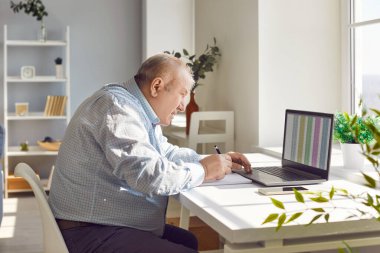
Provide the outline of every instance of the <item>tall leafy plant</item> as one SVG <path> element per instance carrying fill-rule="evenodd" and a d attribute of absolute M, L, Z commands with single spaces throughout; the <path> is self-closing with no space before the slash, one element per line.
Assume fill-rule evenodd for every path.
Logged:
<path fill-rule="evenodd" d="M 15 2 L 11 1 L 10 2 L 11 6 L 10 6 L 14 13 L 17 13 L 23 10 L 24 10 L 25 14 L 30 15 L 31 15 L 37 19 L 37 21 L 41 21 L 42 22 L 44 17 L 49 15 L 48 14 L 44 5 L 41 0 L 27 0 L 25 1 L 20 1 L 20 2 L 16 4 Z"/>
<path fill-rule="evenodd" d="M 182 53 L 173 51 L 172 52 L 164 51 L 166 53 L 171 54 L 178 58 L 185 58 L 187 62 L 186 64 L 189 66 L 192 71 L 194 82 L 194 84 L 191 89 L 191 92 L 194 92 L 196 88 L 200 85 L 199 80 L 205 78 L 207 72 L 213 72 L 214 65 L 216 64 L 218 59 L 221 55 L 220 49 L 216 44 L 216 38 L 213 39 L 214 44 L 212 45 L 207 44 L 206 49 L 197 58 L 196 54 L 191 55 L 186 49 L 183 49 Z"/>

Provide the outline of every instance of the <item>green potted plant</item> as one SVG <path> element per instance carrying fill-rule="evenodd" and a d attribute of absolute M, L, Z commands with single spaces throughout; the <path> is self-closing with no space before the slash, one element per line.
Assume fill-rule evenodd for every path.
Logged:
<path fill-rule="evenodd" d="M 48 14 L 44 5 L 41 0 L 24 0 L 26 1 L 21 1 L 17 4 L 12 1 L 10 1 L 11 6 L 10 6 L 14 13 L 18 13 L 19 11 L 24 10 L 25 14 L 31 15 L 41 22 L 40 25 L 39 39 L 42 41 L 46 41 L 47 37 L 46 30 L 43 20 L 44 17 L 49 15 Z"/>
<path fill-rule="evenodd" d="M 196 88 L 200 85 L 199 80 L 205 78 L 207 72 L 213 72 L 213 68 L 221 54 L 218 46 L 216 46 L 216 38 L 213 39 L 214 44 L 212 45 L 207 44 L 206 49 L 198 57 L 194 54 L 192 55 L 185 49 L 183 49 L 183 54 L 173 51 L 171 52 L 167 51 L 163 51 L 166 53 L 171 54 L 178 58 L 183 58 L 186 60 L 186 64 L 189 66 L 192 71 L 194 82 L 194 84 L 191 89 L 190 96 L 190 101 L 186 108 L 186 134 L 189 134 L 190 118 L 192 112 L 200 110 L 195 101 L 194 94 Z"/>
<path fill-rule="evenodd" d="M 367 210 L 369 209 L 362 210 L 358 207 L 352 214 L 349 218 L 354 217 L 359 217 L 369 215 L 380 221 L 380 194 L 371 192 L 363 192 L 359 194 L 350 193 L 348 189 L 336 188 L 333 185 L 329 191 L 310 191 L 306 193 L 300 193 L 297 189 L 293 188 L 295 200 L 300 203 L 304 203 L 308 200 L 315 203 L 319 203 L 323 206 L 319 208 L 306 206 L 302 209 L 298 209 L 295 211 L 288 211 L 283 202 L 275 198 L 271 198 L 273 205 L 279 208 L 279 213 L 273 213 L 269 214 L 262 224 L 270 222 L 277 222 L 277 232 L 285 224 L 296 221 L 300 217 L 306 212 L 314 211 L 315 215 L 306 226 L 312 224 L 317 221 L 322 219 L 328 223 L 333 210 L 337 208 L 332 202 L 335 198 L 343 198 L 352 200 L 361 203 L 363 207 L 373 209 L 377 215 L 374 215 Z M 380 110 L 372 108 L 374 116 L 366 117 L 367 113 L 366 108 L 362 109 L 362 117 L 355 114 L 350 116 L 346 113 L 338 113 L 335 118 L 334 135 L 334 139 L 338 140 L 342 143 L 349 143 L 353 144 L 358 143 L 362 146 L 361 151 L 362 156 L 366 158 L 372 165 L 376 173 L 376 179 L 363 172 L 362 173 L 366 186 L 370 188 L 378 189 L 380 178 L 379 160 L 380 156 Z M 353 249 L 344 241 L 342 243 L 345 249 L 339 247 L 339 252 L 345 252 L 354 253 Z M 331 207 L 325 208 L 329 202 Z"/>
<path fill-rule="evenodd" d="M 357 114 L 350 115 L 345 112 L 338 112 L 335 114 L 334 125 L 334 139 L 340 142 L 342 152 L 343 156 L 343 161 L 345 168 L 350 169 L 361 170 L 364 164 L 364 160 L 363 151 L 361 147 L 362 144 L 369 144 L 374 138 L 372 132 L 367 125 L 370 123 L 374 123 L 375 118 L 371 117 L 363 117 Z"/>

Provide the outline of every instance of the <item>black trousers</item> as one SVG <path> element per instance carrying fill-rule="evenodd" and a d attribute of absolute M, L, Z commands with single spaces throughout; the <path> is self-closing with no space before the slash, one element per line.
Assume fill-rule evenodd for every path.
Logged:
<path fill-rule="evenodd" d="M 198 242 L 195 236 L 189 231 L 167 224 L 163 236 L 159 237 L 149 232 L 139 230 L 127 227 L 109 226 L 98 225 L 94 224 L 89 226 L 70 228 L 71 229 L 61 230 L 63 236 L 70 253 L 94 253 L 92 252 L 106 253 L 116 252 L 131 253 L 193 253 L 197 252 Z"/>

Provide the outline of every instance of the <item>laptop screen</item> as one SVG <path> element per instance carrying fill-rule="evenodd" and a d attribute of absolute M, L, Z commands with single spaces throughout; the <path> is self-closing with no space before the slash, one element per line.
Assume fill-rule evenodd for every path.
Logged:
<path fill-rule="evenodd" d="M 327 114 L 311 113 L 300 112 L 291 110 L 287 110 L 286 117 L 286 121 L 284 137 L 284 148 L 283 159 L 323 170 L 328 170 L 330 153 L 332 125 L 333 118 Z"/>

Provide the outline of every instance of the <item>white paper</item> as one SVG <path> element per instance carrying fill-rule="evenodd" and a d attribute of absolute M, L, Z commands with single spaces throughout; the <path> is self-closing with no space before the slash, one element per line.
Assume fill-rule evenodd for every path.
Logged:
<path fill-rule="evenodd" d="M 205 182 L 199 186 L 209 186 L 222 185 L 226 185 L 245 184 L 252 184 L 252 180 L 246 178 L 241 176 L 240 175 L 235 173 L 233 173 L 226 175 L 223 179 L 219 180 Z"/>

